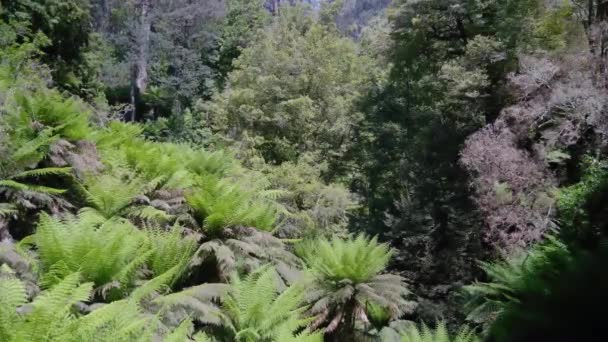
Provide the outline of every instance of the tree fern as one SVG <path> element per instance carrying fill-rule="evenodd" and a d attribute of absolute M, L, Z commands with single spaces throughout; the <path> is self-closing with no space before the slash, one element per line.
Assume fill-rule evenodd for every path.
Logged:
<path fill-rule="evenodd" d="M 71 168 L 43 167 L 37 167 L 40 160 L 45 154 L 41 152 L 39 156 L 37 150 L 33 152 L 23 152 L 27 155 L 19 156 L 17 154 L 9 155 L 5 162 L 0 162 L 0 173 L 4 178 L 0 179 L 0 194 L 6 203 L 5 208 L 10 208 L 9 213 L 14 215 L 19 213 L 19 208 L 33 209 L 34 208 L 54 205 L 58 207 L 69 207 L 69 204 L 58 196 L 63 194 L 66 190 L 44 185 L 44 179 L 50 176 L 71 176 Z M 18 158 L 25 158 L 25 160 L 18 160 Z M 37 154 L 32 157 L 32 153 Z"/>
<path fill-rule="evenodd" d="M 32 240 L 38 250 L 43 271 L 43 283 L 48 286 L 54 284 L 67 274 L 78 270 L 84 279 L 91 281 L 97 286 L 97 290 L 104 296 L 107 292 L 123 297 L 126 291 L 132 289 L 142 269 L 149 268 L 155 276 L 163 274 L 175 267 L 180 268 L 175 277 L 170 283 L 177 279 L 184 271 L 196 246 L 196 240 L 183 237 L 181 229 L 177 227 L 170 231 L 163 231 L 159 229 L 139 230 L 127 221 L 108 220 L 100 226 L 92 225 L 87 218 L 69 216 L 61 220 L 42 214 L 38 229 Z"/>
<path fill-rule="evenodd" d="M 119 121 L 111 121 L 108 126 L 102 129 L 92 132 L 91 138 L 96 144 L 98 148 L 106 157 L 119 149 L 122 145 L 131 143 L 131 142 L 135 141 L 139 142 L 143 129 L 140 125 L 133 123 L 127 123 Z"/>
<path fill-rule="evenodd" d="M 209 152 L 199 149 L 185 149 L 183 145 L 170 145 L 170 148 L 177 153 L 183 156 L 184 164 L 187 169 L 198 175 L 204 176 L 207 175 L 214 175 L 218 177 L 224 177 L 230 174 L 236 166 L 235 160 L 229 155 L 222 151 Z"/>
<path fill-rule="evenodd" d="M 148 198 L 144 195 L 156 186 L 154 181 L 148 182 L 134 175 L 134 173 L 119 166 L 113 166 L 112 170 L 105 174 L 88 177 L 84 183 L 83 191 L 85 194 L 88 206 L 81 209 L 80 213 L 93 223 L 100 224 L 107 220 L 128 218 L 134 223 L 151 224 L 168 222 L 175 217 L 163 210 L 156 208 L 150 204 Z"/>
<path fill-rule="evenodd" d="M 3 142 L 7 144 L 6 158 L 0 164 L 0 190 L 4 195 L 5 201 L 31 210 L 37 206 L 53 206 L 58 207 L 57 203 L 61 203 L 65 207 L 65 203 L 54 196 L 62 194 L 65 190 L 47 186 L 41 185 L 38 178 L 59 175 L 64 176 L 70 174 L 70 170 L 66 168 L 41 167 L 41 162 L 48 153 L 51 144 L 60 139 L 77 140 L 84 138 L 90 131 L 87 112 L 82 103 L 73 99 L 65 99 L 57 92 L 51 90 L 41 89 L 32 94 L 28 91 L 19 89 L 7 100 L 4 108 L 5 114 L 2 118 L 2 123 L 7 132 Z M 31 178 L 37 178 L 36 185 L 31 182 Z"/>
<path fill-rule="evenodd" d="M 42 268 L 46 275 L 45 282 L 51 284 L 61 277 L 61 272 L 69 273 L 79 271 L 84 279 L 91 281 L 98 287 L 116 281 L 121 281 L 120 288 L 128 288 L 132 286 L 135 279 L 135 271 L 147 262 L 147 257 L 142 260 L 142 256 L 149 256 L 151 246 L 144 233 L 138 230 L 127 222 L 108 221 L 99 227 L 92 225 L 86 220 L 76 217 L 68 217 L 61 220 L 42 214 L 37 231 L 33 237 L 33 241 L 39 251 Z"/>
<path fill-rule="evenodd" d="M 378 243 L 376 238 L 369 239 L 362 235 L 355 238 L 343 239 L 335 238 L 331 240 L 321 239 L 300 245 L 297 252 L 304 260 L 309 269 L 310 279 L 306 299 L 312 305 L 310 312 L 318 317 L 312 326 L 324 326 L 327 333 L 333 333 L 337 328 L 341 338 L 350 339 L 348 335 L 354 332 L 355 322 L 359 317 L 368 322 L 365 311 L 370 302 L 387 310 L 392 318 L 397 318 L 406 312 L 413 310 L 414 304 L 405 299 L 409 292 L 403 278 L 396 275 L 380 274 L 385 268 L 391 256 L 391 251 L 387 245 Z"/>
<path fill-rule="evenodd" d="M 58 197 L 66 191 L 49 185 L 48 178 L 65 177 L 71 175 L 71 168 L 44 167 L 42 162 L 49 152 L 49 146 L 59 138 L 51 128 L 42 128 L 38 131 L 32 131 L 33 122 L 28 119 L 20 120 L 20 115 L 10 112 L 2 118 L 1 126 L 7 130 L 6 135 L 2 136 L 1 146 L 5 146 L 4 157 L 0 162 L 0 195 L 3 201 L 14 208 L 13 215 L 17 215 L 20 209 L 34 209 L 45 207 L 53 210 L 70 207 L 67 202 Z"/>
<path fill-rule="evenodd" d="M 489 340 L 501 342 L 546 341 L 606 341 L 608 336 L 604 331 L 605 319 L 599 312 L 608 304 L 608 297 L 606 293 L 608 286 L 608 276 L 604 269 L 608 259 L 608 244 L 602 243 L 594 250 L 566 250 L 552 241 L 539 247 L 534 248 L 533 263 L 524 263 L 522 275 L 517 281 L 509 284 L 513 290 L 513 299 L 505 302 L 488 332 Z"/>
<path fill-rule="evenodd" d="M 55 141 L 59 140 L 59 136 L 55 135 L 52 130 L 48 128 L 34 134 L 28 131 L 29 128 L 18 126 L 6 136 L 10 141 L 4 143 L 9 144 L 9 158 L 3 162 L 5 169 L 9 164 L 13 168 L 21 168 L 30 167 L 37 164 L 47 155 L 50 145 Z"/>
<path fill-rule="evenodd" d="M 192 186 L 191 174 L 189 170 L 184 166 L 178 155 L 166 150 L 165 145 L 156 143 L 142 141 L 138 144 L 130 144 L 123 147 L 128 165 L 135 169 L 145 178 L 150 180 L 159 177 L 163 177 L 164 182 L 168 188 L 179 189 L 184 189 Z"/>
<path fill-rule="evenodd" d="M 214 235 L 220 234 L 223 228 L 239 225 L 254 227 L 258 229 L 268 231 L 272 229 L 276 218 L 276 214 L 271 206 L 264 202 L 255 200 L 254 194 L 249 193 L 237 184 L 228 180 L 219 180 L 213 177 L 208 177 L 200 180 L 200 184 L 187 198 L 188 204 L 192 207 L 195 217 L 209 234 Z"/>
<path fill-rule="evenodd" d="M 46 168 L 41 168 L 28 170 L 20 172 L 6 179 L 0 180 L 0 188 L 11 189 L 18 191 L 26 191 L 37 192 L 49 195 L 58 195 L 62 194 L 67 190 L 38 185 L 23 183 L 29 178 L 35 178 L 53 175 L 58 175 L 67 176 L 71 175 L 71 168 L 67 167 L 48 167 Z"/>
<path fill-rule="evenodd" d="M 195 253 L 189 265 L 191 272 L 197 272 L 197 268 L 210 260 L 215 262 L 220 280 L 227 280 L 238 270 L 242 272 L 250 272 L 268 263 L 275 265 L 282 278 L 289 282 L 294 279 L 295 269 L 302 267 L 302 261 L 289 251 L 283 242 L 269 233 L 246 227 L 236 227 L 223 230 L 222 235 L 208 241 L 203 242 Z"/>
<path fill-rule="evenodd" d="M 80 211 L 84 214 L 90 216 L 92 219 L 96 217 L 100 222 L 111 219 L 124 216 L 128 207 L 132 205 L 136 197 L 144 192 L 144 182 L 137 178 L 132 178 L 128 173 L 124 175 L 118 174 L 114 175 L 110 174 L 106 174 L 88 178 L 85 184 L 87 201 L 89 206 Z"/>
<path fill-rule="evenodd" d="M 466 299 L 465 309 L 468 313 L 467 320 L 477 324 L 484 324 L 486 328 L 499 316 L 506 305 L 519 301 L 522 293 L 533 287 L 538 286 L 533 275 L 543 271 L 548 278 L 556 276 L 549 273 L 552 267 L 568 262 L 570 258 L 570 253 L 565 245 L 553 237 L 549 237 L 545 242 L 535 246 L 526 254 L 512 257 L 506 260 L 492 263 L 481 263 L 481 267 L 486 273 L 491 281 L 485 282 L 476 282 L 463 288 Z"/>
<path fill-rule="evenodd" d="M 49 290 L 42 293 L 30 304 L 27 305 L 25 317 L 20 317 L 20 319 L 13 323 L 12 328 L 15 333 L 9 341 L 40 341 L 44 340 L 53 341 L 59 341 L 64 333 L 67 327 L 75 318 L 72 312 L 72 306 L 78 302 L 85 302 L 89 300 L 92 288 L 92 283 L 80 284 L 80 276 L 77 272 L 67 276 L 59 283 Z"/>
<path fill-rule="evenodd" d="M 295 333 L 305 327 L 310 320 L 302 316 L 305 310 L 301 305 L 303 297 L 303 289 L 294 285 L 281 293 L 277 291 L 276 279 L 277 275 L 273 268 L 263 267 L 242 279 L 238 276 L 233 279 L 231 292 L 224 299 L 222 306 L 229 320 L 228 324 L 236 341 L 250 342 L 259 341 L 322 341 L 322 335 L 318 333 L 311 333 L 304 331 L 297 334 Z"/>
<path fill-rule="evenodd" d="M 184 316 L 190 317 L 202 324 L 220 326 L 226 323 L 226 317 L 217 305 L 220 298 L 224 296 L 229 291 L 230 286 L 225 284 L 208 283 L 210 284 L 203 284 L 188 288 L 178 292 L 165 295 L 154 299 L 153 302 L 161 307 L 161 312 L 172 318 L 176 316 L 181 319 Z M 180 311 L 183 313 L 179 316 Z"/>
<path fill-rule="evenodd" d="M 149 269 L 156 275 L 162 274 L 177 265 L 181 268 L 178 275 L 183 273 L 198 245 L 196 239 L 191 236 L 185 236 L 182 228 L 176 226 L 168 231 L 157 228 L 148 230 L 147 234 L 151 242 L 152 254 L 149 261 Z"/>
<path fill-rule="evenodd" d="M 147 341 L 159 339 L 166 341 L 207 341 L 206 336 L 200 333 L 193 335 L 193 324 L 188 314 L 172 314 L 168 309 L 174 309 L 178 302 L 184 298 L 190 299 L 191 293 L 182 292 L 175 294 L 164 295 L 168 284 L 180 273 L 180 266 L 175 266 L 164 273 L 144 283 L 133 291 L 127 298 L 107 304 L 74 322 L 71 328 L 72 333 L 65 341 L 87 341 L 91 340 L 107 342 L 114 342 Z M 179 320 L 175 322 L 171 319 L 170 315 L 179 316 Z"/>
<path fill-rule="evenodd" d="M 17 174 L 11 177 L 11 179 L 20 179 L 34 177 L 39 177 L 51 175 L 71 175 L 71 167 L 48 167 L 46 168 L 41 168 L 24 171 Z"/>
<path fill-rule="evenodd" d="M 117 151 L 123 154 L 124 160 L 130 167 L 138 171 L 139 175 L 146 179 L 152 179 L 161 176 L 166 177 L 170 188 L 185 188 L 191 185 L 189 174 L 201 176 L 212 175 L 216 177 L 225 177 L 236 165 L 231 157 L 221 152 L 209 152 L 201 149 L 197 149 L 185 144 L 158 143 L 147 141 L 141 138 L 141 127 L 136 125 L 124 123 L 112 123 L 106 131 L 97 134 L 95 138 L 100 148 L 106 156 L 116 154 Z"/>
<path fill-rule="evenodd" d="M 177 267 L 145 283 L 130 297 L 100 307 L 85 315 L 80 314 L 74 310 L 74 303 L 87 303 L 92 294 L 92 283 L 81 284 L 79 273 L 69 274 L 59 283 L 37 296 L 31 303 L 27 303 L 24 284 L 15 278 L 0 277 L 0 338 L 7 342 L 36 341 L 65 342 L 98 341 L 103 342 L 125 342 L 138 341 L 147 342 L 158 338 L 168 341 L 174 340 L 181 341 L 197 340 L 205 341 L 205 336 L 201 334 L 189 337 L 192 333 L 192 323 L 187 317 L 179 324 L 170 327 L 163 324 L 159 315 L 145 307 L 145 301 L 176 275 Z"/>
<path fill-rule="evenodd" d="M 35 122 L 44 126 L 52 128 L 55 133 L 69 140 L 74 141 L 86 138 L 90 132 L 88 120 L 89 116 L 89 111 L 83 103 L 73 98 L 63 98 L 58 92 L 51 90 L 40 90 L 33 94 L 28 94 L 19 92 L 15 96 L 15 105 L 9 108 L 9 112 L 13 112 L 20 124 L 24 126 Z"/>
<path fill-rule="evenodd" d="M 30 185 L 22 183 L 12 180 L 0 180 L 0 188 L 11 189 L 17 191 L 22 191 L 37 192 L 42 194 L 53 195 L 59 195 L 65 193 L 66 190 L 61 189 L 57 189 L 49 187 L 34 185 Z M 4 192 L 6 193 L 10 192 L 5 190 Z"/>

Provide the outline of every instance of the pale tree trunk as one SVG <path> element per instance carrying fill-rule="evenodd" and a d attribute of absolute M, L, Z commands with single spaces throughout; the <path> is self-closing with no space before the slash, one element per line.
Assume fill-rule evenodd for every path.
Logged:
<path fill-rule="evenodd" d="M 150 40 L 151 24 L 151 0 L 139 0 L 138 6 L 139 12 L 136 45 L 136 54 L 133 66 L 131 92 L 131 104 L 133 108 L 131 115 L 131 121 L 136 121 L 138 112 L 137 104 L 141 95 L 145 92 L 149 81 L 147 71 L 148 65 L 147 65 Z"/>
<path fill-rule="evenodd" d="M 109 0 L 100 0 L 99 5 L 99 16 L 96 21 L 97 27 L 101 32 L 106 33 L 108 29 L 109 25 L 110 11 L 110 7 Z"/>
<path fill-rule="evenodd" d="M 112 10 L 115 6 L 115 3 L 111 0 L 102 0 L 103 22 L 102 32 L 108 32 L 111 28 L 111 23 L 110 25 Z"/>
<path fill-rule="evenodd" d="M 590 51 L 594 59 L 595 69 L 594 81 L 595 81 L 597 85 L 608 89 L 608 0 L 588 0 L 588 20 L 586 30 L 587 32 Z"/>

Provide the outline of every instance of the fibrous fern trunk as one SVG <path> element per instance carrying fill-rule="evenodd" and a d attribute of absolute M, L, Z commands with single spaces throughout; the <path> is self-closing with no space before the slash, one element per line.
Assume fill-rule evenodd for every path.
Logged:
<path fill-rule="evenodd" d="M 334 339 L 336 342 L 341 341 L 354 341 L 355 337 L 355 325 L 356 319 L 355 315 L 357 303 L 353 295 L 353 299 L 350 299 L 344 306 L 343 322 L 341 322 L 340 326 L 336 335 Z"/>

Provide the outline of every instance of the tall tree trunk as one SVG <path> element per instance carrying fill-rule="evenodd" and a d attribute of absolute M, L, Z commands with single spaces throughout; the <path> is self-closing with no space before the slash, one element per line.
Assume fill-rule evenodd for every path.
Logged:
<path fill-rule="evenodd" d="M 595 70 L 595 82 L 600 86 L 608 88 L 608 0 L 588 0 L 588 21 L 586 29 L 590 52 L 594 58 Z"/>
<path fill-rule="evenodd" d="M 597 21 L 602 21 L 607 19 L 608 17 L 608 0 L 597 0 L 597 6 L 596 13 Z"/>
<path fill-rule="evenodd" d="M 147 70 L 148 53 L 149 49 L 151 26 L 151 0 L 139 0 L 139 18 L 136 43 L 136 54 L 133 66 L 131 90 L 131 103 L 133 107 L 133 110 L 131 114 L 131 121 L 135 121 L 138 119 L 139 111 L 138 104 L 141 96 L 145 91 L 149 82 Z"/>
<path fill-rule="evenodd" d="M 111 0 L 101 0 L 99 4 L 99 17 L 94 19 L 96 19 L 97 26 L 97 29 L 101 32 L 106 33 L 109 27 L 110 15 L 110 10 L 111 12 L 109 1 Z"/>

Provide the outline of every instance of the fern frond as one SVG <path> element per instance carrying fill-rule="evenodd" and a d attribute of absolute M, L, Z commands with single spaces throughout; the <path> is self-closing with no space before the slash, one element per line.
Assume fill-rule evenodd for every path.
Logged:
<path fill-rule="evenodd" d="M 49 146 L 60 138 L 58 135 L 54 135 L 51 129 L 46 129 L 37 134 L 33 139 L 27 142 L 21 141 L 21 145 L 11 156 L 12 161 L 24 166 L 38 164 L 46 154 Z"/>
<path fill-rule="evenodd" d="M 71 175 L 72 167 L 49 167 L 47 168 L 39 168 L 21 172 L 11 177 L 13 179 L 19 179 L 31 177 L 38 177 L 52 175 Z"/>
<path fill-rule="evenodd" d="M 119 281 L 127 288 L 134 284 L 137 268 L 145 264 L 150 256 L 150 246 L 144 233 L 127 222 L 111 221 L 104 222 L 101 226 L 91 225 L 89 219 L 78 217 L 68 216 L 61 220 L 42 213 L 38 229 L 32 239 L 38 250 L 44 273 L 52 274 L 53 269 L 63 264 L 62 268 L 80 272 L 83 278 L 94 283 L 99 286 L 115 281 Z M 49 281 L 54 277 L 45 277 Z"/>
<path fill-rule="evenodd" d="M 177 275 L 180 270 L 179 264 L 170 269 L 164 273 L 148 281 L 138 287 L 131 293 L 130 300 L 139 303 L 143 299 L 151 295 L 167 288 L 167 286 Z"/>
<path fill-rule="evenodd" d="M 545 272 L 544 277 L 556 276 L 545 271 L 552 268 L 548 265 L 557 265 L 568 262 L 571 256 L 570 252 L 564 244 L 553 237 L 548 236 L 546 241 L 535 246 L 525 255 L 513 256 L 509 259 L 492 263 L 480 263 L 480 267 L 485 271 L 491 281 L 485 282 L 476 282 L 463 288 L 463 292 L 466 297 L 465 310 L 469 312 L 467 319 L 479 324 L 485 324 L 485 328 L 499 316 L 507 305 L 519 302 L 521 293 L 525 292 L 538 286 L 533 280 L 538 272 Z"/>
<path fill-rule="evenodd" d="M 125 209 L 132 205 L 134 200 L 138 195 L 143 194 L 144 188 L 144 184 L 140 179 L 134 178 L 126 180 L 120 179 L 121 175 L 106 174 L 93 178 L 89 178 L 85 183 L 87 199 L 92 208 L 96 209 L 100 215 L 108 219 L 118 216 L 122 216 Z"/>
<path fill-rule="evenodd" d="M 1 217 L 5 218 L 16 214 L 18 211 L 15 205 L 8 203 L 0 203 L 0 217 Z"/>
<path fill-rule="evenodd" d="M 236 338 L 253 337 L 258 340 L 305 341 L 319 341 L 319 334 L 312 334 L 303 329 L 311 320 L 302 317 L 304 309 L 301 305 L 303 297 L 303 288 L 292 286 L 281 293 L 277 290 L 277 274 L 272 267 L 267 266 L 254 271 L 243 279 L 237 276 L 233 278 L 231 291 L 224 299 L 222 306 L 230 321 L 230 326 Z"/>
<path fill-rule="evenodd" d="M 194 237 L 184 236 L 183 229 L 175 225 L 168 231 L 157 229 L 148 230 L 147 234 L 151 242 L 153 253 L 149 260 L 149 268 L 155 275 L 159 275 L 167 271 L 173 267 L 179 266 L 178 277 L 182 275 L 189 263 L 192 256 L 196 250 L 197 242 Z"/>
<path fill-rule="evenodd" d="M 44 194 L 57 195 L 65 193 L 66 190 L 36 185 L 30 185 L 11 180 L 0 180 L 0 187 L 4 187 L 22 191 L 29 191 L 42 193 Z"/>
<path fill-rule="evenodd" d="M 189 336 L 192 331 L 194 327 L 192 321 L 189 319 L 184 319 L 182 323 L 169 334 L 165 337 L 164 342 L 183 342 L 189 340 Z"/>
<path fill-rule="evenodd" d="M 281 189 L 273 189 L 269 190 L 265 190 L 258 192 L 257 196 L 261 198 L 276 200 L 280 198 L 286 197 L 291 195 L 291 192 L 287 190 Z"/>
<path fill-rule="evenodd" d="M 184 308 L 191 317 L 204 324 L 221 325 L 226 319 L 221 311 L 214 303 L 214 301 L 225 295 L 229 290 L 229 286 L 225 284 L 204 284 L 194 287 L 188 288 L 179 292 L 166 295 L 154 299 L 154 303 L 161 305 L 162 310 L 171 310 L 176 307 Z"/>
<path fill-rule="evenodd" d="M 92 290 L 93 283 L 80 284 L 80 274 L 74 273 L 66 277 L 52 288 L 38 296 L 31 304 L 31 310 L 27 315 L 27 319 L 19 321 L 15 327 L 16 332 L 15 341 L 36 341 L 43 340 L 49 337 L 57 336 L 61 336 L 66 328 L 74 319 L 71 314 L 72 306 L 78 302 L 85 302 L 89 300 Z"/>
<path fill-rule="evenodd" d="M 335 238 L 331 240 L 323 239 L 304 242 L 296 246 L 296 251 L 304 260 L 309 269 L 310 278 L 308 286 L 307 302 L 312 305 L 310 311 L 314 314 L 329 312 L 341 313 L 323 316 L 317 325 L 325 324 L 327 330 L 334 330 L 340 327 L 341 321 L 335 317 L 343 315 L 354 315 L 357 311 L 365 314 L 365 306 L 370 303 L 386 310 L 391 317 L 395 319 L 407 312 L 413 311 L 415 304 L 405 299 L 410 293 L 404 279 L 400 276 L 388 274 L 381 274 L 388 262 L 392 253 L 387 245 L 378 243 L 376 238 L 370 239 L 362 235 L 345 239 Z M 355 307 L 346 307 L 345 303 L 355 303 Z M 353 327 L 343 327 L 343 329 L 353 329 Z"/>
<path fill-rule="evenodd" d="M 212 340 L 204 334 L 199 332 L 200 333 L 195 334 L 193 338 L 195 342 L 212 342 Z"/>
<path fill-rule="evenodd" d="M 0 340 L 6 341 L 10 341 L 14 335 L 14 324 L 19 319 L 17 311 L 17 308 L 23 305 L 27 302 L 27 296 L 25 286 L 21 281 L 15 278 L 7 278 L 0 276 Z"/>
<path fill-rule="evenodd" d="M 138 219 L 143 220 L 147 222 L 154 222 L 163 223 L 171 220 L 174 216 L 169 214 L 162 210 L 157 209 L 151 206 L 136 206 L 129 208 L 125 210 L 125 216 L 134 219 Z"/>

